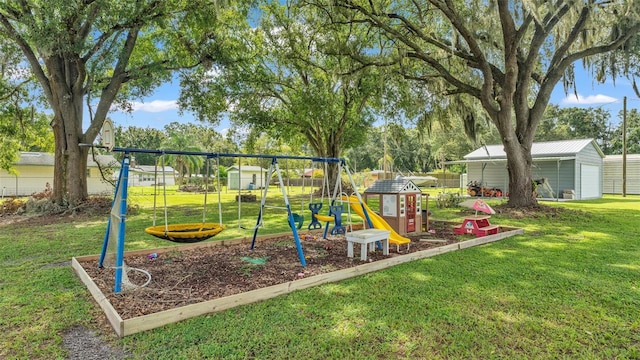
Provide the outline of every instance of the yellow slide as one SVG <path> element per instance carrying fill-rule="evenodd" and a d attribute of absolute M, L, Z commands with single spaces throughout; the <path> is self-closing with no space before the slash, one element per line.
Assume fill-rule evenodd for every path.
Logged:
<path fill-rule="evenodd" d="M 390 230 L 389 243 L 391 244 L 400 245 L 409 244 L 411 240 L 398 234 L 384 219 L 369 208 L 366 203 L 363 202 L 362 204 L 365 208 L 373 226 L 375 229 Z M 348 199 L 344 194 L 340 197 L 344 201 L 348 201 L 354 211 L 366 222 L 366 218 L 361 206 L 356 195 L 351 195 Z"/>

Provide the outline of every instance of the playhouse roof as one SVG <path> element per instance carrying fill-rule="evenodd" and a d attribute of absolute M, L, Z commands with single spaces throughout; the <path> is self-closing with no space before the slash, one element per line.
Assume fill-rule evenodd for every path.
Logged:
<path fill-rule="evenodd" d="M 414 184 L 411 180 L 407 180 L 401 179 L 397 180 L 378 180 L 365 190 L 365 193 L 380 193 L 384 194 L 411 193 L 421 193 L 420 188 Z"/>

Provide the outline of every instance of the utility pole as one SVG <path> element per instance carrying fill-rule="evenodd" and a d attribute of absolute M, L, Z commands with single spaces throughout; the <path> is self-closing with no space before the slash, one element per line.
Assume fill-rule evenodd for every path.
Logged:
<path fill-rule="evenodd" d="M 385 117 L 384 125 L 383 140 L 383 167 L 384 179 L 389 179 L 390 177 L 391 176 L 387 173 L 389 172 L 387 158 L 387 132 L 388 128 L 387 123 L 387 118 Z"/>
<path fill-rule="evenodd" d="M 627 177 L 626 173 L 627 167 L 626 155 L 627 151 L 627 146 L 626 142 L 627 138 L 626 133 L 627 135 L 627 119 L 626 121 L 627 113 L 627 98 L 626 95 L 623 99 L 623 118 L 622 141 L 622 196 L 626 198 L 626 183 Z"/>

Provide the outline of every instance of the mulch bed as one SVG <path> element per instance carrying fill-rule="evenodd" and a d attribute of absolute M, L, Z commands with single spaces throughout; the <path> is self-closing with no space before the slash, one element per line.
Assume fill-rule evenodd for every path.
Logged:
<path fill-rule="evenodd" d="M 347 243 L 343 236 L 333 236 L 326 240 L 317 235 L 313 238 L 302 232 L 301 238 L 307 266 L 301 266 L 292 235 L 282 236 L 257 243 L 255 249 L 251 251 L 248 244 L 229 245 L 186 250 L 177 250 L 159 254 L 154 258 L 146 255 L 127 256 L 124 261 L 129 267 L 143 269 L 151 274 L 151 281 L 147 286 L 118 293 L 113 293 L 114 270 L 109 268 L 98 269 L 95 262 L 80 262 L 82 266 L 108 299 L 123 320 L 240 293 L 303 278 L 361 265 L 359 245 L 354 246 L 354 258 L 347 258 Z M 413 235 L 409 251 L 403 245 L 399 254 L 395 245 L 390 244 L 390 255 L 384 256 L 380 250 L 370 253 L 367 261 L 372 262 L 391 257 L 454 243 L 469 238 L 454 235 L 451 225 L 441 223 L 432 228 L 431 232 Z M 128 271 L 129 280 L 135 284 L 144 284 L 148 279 L 146 275 L 137 271 Z M 423 240 L 442 240 L 437 242 Z"/>

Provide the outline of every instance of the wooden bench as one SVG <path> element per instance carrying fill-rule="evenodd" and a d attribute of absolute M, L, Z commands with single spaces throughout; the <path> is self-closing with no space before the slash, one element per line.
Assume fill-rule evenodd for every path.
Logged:
<path fill-rule="evenodd" d="M 354 257 L 353 243 L 357 243 L 361 244 L 361 261 L 367 261 L 368 250 L 372 252 L 375 248 L 375 243 L 380 241 L 383 249 L 383 255 L 389 255 L 389 243 L 388 239 L 391 231 L 376 229 L 365 229 L 363 230 L 353 231 L 345 235 L 348 247 L 348 251 L 347 256 L 351 258 Z"/>
<path fill-rule="evenodd" d="M 478 233 L 479 231 L 482 235 L 480 236 L 484 236 L 493 234 L 497 234 L 499 230 L 499 226 L 495 225 L 489 225 L 491 226 L 486 226 L 478 228 Z"/>

